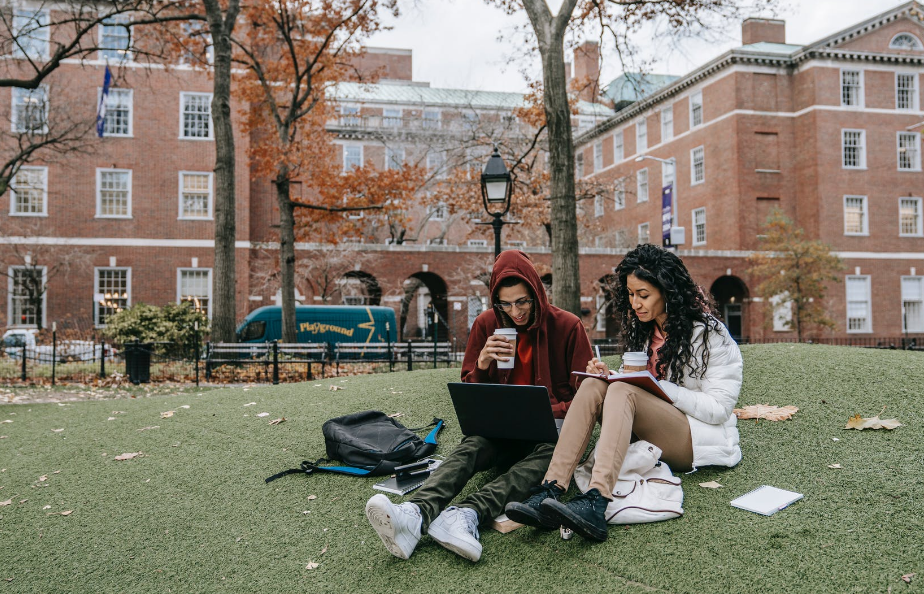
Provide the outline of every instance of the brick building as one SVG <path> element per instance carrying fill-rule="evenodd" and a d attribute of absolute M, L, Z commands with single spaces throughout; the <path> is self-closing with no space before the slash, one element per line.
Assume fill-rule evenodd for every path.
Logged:
<path fill-rule="evenodd" d="M 611 83 L 602 93 L 619 111 L 595 103 L 596 85 L 585 86 L 576 122 L 579 175 L 614 188 L 580 209 L 584 233 L 581 258 L 582 302 L 587 327 L 596 339 L 616 334 L 603 286 L 626 247 L 646 238 L 659 242 L 660 188 L 675 179 L 677 225 L 686 227 L 687 243 L 678 250 L 697 280 L 713 292 L 736 335 L 758 339 L 793 334 L 764 327 L 763 305 L 755 297 L 744 259 L 757 245 L 758 226 L 773 205 L 783 208 L 812 236 L 830 242 L 846 261 L 845 283 L 832 286 L 829 303 L 839 336 L 899 336 L 905 307 L 909 332 L 924 332 L 921 310 L 924 251 L 919 127 L 922 120 L 919 73 L 924 63 L 924 34 L 916 4 L 909 3 L 809 46 L 786 45 L 783 22 L 751 19 L 743 24 L 743 45 L 682 77 L 650 77 L 632 93 Z M 87 263 L 51 280 L 41 305 L 42 320 L 98 328 L 113 310 L 133 304 L 191 300 L 210 310 L 213 253 L 212 176 L 215 155 L 207 104 L 212 85 L 207 73 L 181 66 L 165 70 L 128 62 L 119 65 L 103 139 L 93 139 L 84 152 L 29 164 L 0 199 L 0 248 L 20 247 L 20 261 L 7 249 L 2 264 L 12 277 L 1 288 L 3 326 L 34 325 L 37 317 L 17 290 L 16 272 L 28 258 L 55 258 L 77 252 Z M 398 242 L 377 218 L 367 215 L 354 238 L 335 249 L 315 244 L 297 244 L 298 260 L 318 263 L 332 251 L 358 255 L 341 274 L 334 302 L 390 305 L 399 311 L 404 338 L 420 336 L 428 304 L 432 303 L 452 337 L 464 342 L 470 322 L 487 304 L 486 279 L 494 254 L 487 231 L 422 206 L 409 218 L 415 229 Z M 432 88 L 411 79 L 412 56 L 408 50 L 369 49 L 362 67 L 379 69 L 382 80 L 373 85 L 342 84 L 333 92 L 340 111 L 329 127 L 341 149 L 345 168 L 370 161 L 384 168 L 413 160 L 437 171 L 462 155 L 478 170 L 488 147 L 461 146 L 475 128 L 504 125 L 518 130 L 510 112 L 524 100 L 519 94 Z M 251 180 L 246 135 L 238 133 L 237 142 L 237 317 L 278 300 L 277 290 L 260 275 L 276 264 L 275 199 L 266 180 Z M 64 65 L 36 95 L 15 91 L 0 100 L 0 117 L 9 117 L 14 131 L 35 116 L 31 104 L 94 114 L 106 57 Z M 508 227 L 504 231 L 505 244 L 527 250 L 551 283 L 549 246 L 544 234 Z M 585 43 L 575 61 L 575 80 L 596 80 L 594 45 Z M 300 278 L 297 297 L 304 303 L 323 301 L 311 284 Z M 673 168 L 653 159 L 636 160 L 641 155 L 674 161 Z"/>
<path fill-rule="evenodd" d="M 611 195 L 601 198 L 596 213 L 617 238 L 661 242 L 662 188 L 673 186 L 673 224 L 686 229 L 686 243 L 679 249 L 698 281 L 713 292 L 727 323 L 736 335 L 748 337 L 788 337 L 780 322 L 791 314 L 785 301 L 777 305 L 772 329 L 765 326 L 764 305 L 753 293 L 755 280 L 749 277 L 745 256 L 759 248 L 758 235 L 771 209 L 780 208 L 810 236 L 830 244 L 846 263 L 841 283 L 831 285 L 825 305 L 837 325 L 834 337 L 868 336 L 889 337 L 924 333 L 924 231 L 922 227 L 921 120 L 921 74 L 924 61 L 922 13 L 918 4 L 910 2 L 806 46 L 786 44 L 784 21 L 750 18 L 742 24 L 742 45 L 620 110 L 613 118 L 576 139 L 580 174 L 613 187 Z M 706 258 L 717 271 L 708 271 L 699 263 Z"/>

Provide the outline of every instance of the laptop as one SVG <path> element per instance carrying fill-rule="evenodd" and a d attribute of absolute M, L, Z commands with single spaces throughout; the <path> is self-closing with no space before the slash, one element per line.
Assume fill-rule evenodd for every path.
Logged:
<path fill-rule="evenodd" d="M 464 435 L 490 438 L 545 442 L 556 442 L 563 420 L 554 418 L 547 387 L 541 386 L 468 383 L 447 383 L 459 425 Z"/>

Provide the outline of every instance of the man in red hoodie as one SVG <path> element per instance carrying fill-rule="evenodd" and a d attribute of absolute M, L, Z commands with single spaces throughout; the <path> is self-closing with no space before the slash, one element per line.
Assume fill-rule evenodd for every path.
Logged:
<path fill-rule="evenodd" d="M 374 495 L 366 504 L 366 516 L 389 551 L 399 558 L 408 559 L 424 532 L 441 545 L 472 561 L 479 561 L 482 551 L 477 527 L 502 513 L 507 501 L 518 501 L 536 489 L 551 460 L 554 444 L 492 439 L 467 435 L 409 501 L 396 506 L 383 494 Z M 577 390 L 578 380 L 572 371 L 584 371 L 592 355 L 589 340 L 580 318 L 550 304 L 538 273 L 527 254 L 509 249 L 499 255 L 493 268 L 490 284 L 493 307 L 476 317 L 468 341 L 461 374 L 462 382 L 537 385 L 548 387 L 554 416 L 560 419 L 564 417 Z M 502 474 L 454 506 L 446 507 L 465 487 L 474 474 L 493 467 L 502 468 Z M 502 327 L 517 328 L 516 350 L 505 338 L 493 335 L 494 330 Z M 496 361 L 504 361 L 515 355 L 514 369 L 498 369 Z"/>

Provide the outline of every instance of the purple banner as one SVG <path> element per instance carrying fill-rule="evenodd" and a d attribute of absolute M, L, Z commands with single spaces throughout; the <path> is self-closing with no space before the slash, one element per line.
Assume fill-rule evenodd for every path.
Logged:
<path fill-rule="evenodd" d="M 670 246 L 670 231 L 672 224 L 672 195 L 673 189 L 671 184 L 662 188 L 662 245 L 666 246 Z"/>

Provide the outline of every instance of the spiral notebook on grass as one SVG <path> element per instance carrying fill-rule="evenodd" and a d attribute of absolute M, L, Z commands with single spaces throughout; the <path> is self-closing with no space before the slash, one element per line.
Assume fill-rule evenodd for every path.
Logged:
<path fill-rule="evenodd" d="M 396 474 L 387 480 L 374 484 L 373 488 L 382 491 L 399 495 L 404 495 L 420 487 L 429 476 L 440 464 L 441 460 L 426 459 L 403 466 L 396 467 Z"/>
<path fill-rule="evenodd" d="M 764 485 L 731 501 L 730 504 L 735 507 L 767 516 L 771 515 L 804 498 L 802 494 L 766 485 Z"/>

